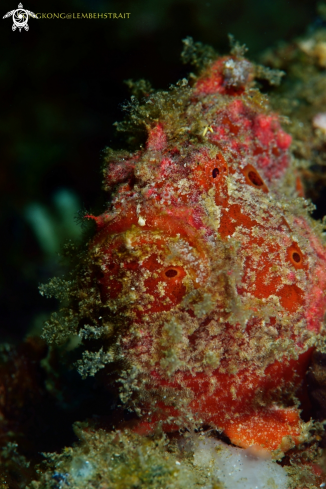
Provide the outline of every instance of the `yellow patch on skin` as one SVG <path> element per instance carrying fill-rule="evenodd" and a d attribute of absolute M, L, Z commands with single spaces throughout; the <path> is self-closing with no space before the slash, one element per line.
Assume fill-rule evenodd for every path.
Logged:
<path fill-rule="evenodd" d="M 212 127 L 210 126 L 205 126 L 204 130 L 202 134 L 202 135 L 204 138 L 209 130 L 212 134 L 214 132 Z"/>

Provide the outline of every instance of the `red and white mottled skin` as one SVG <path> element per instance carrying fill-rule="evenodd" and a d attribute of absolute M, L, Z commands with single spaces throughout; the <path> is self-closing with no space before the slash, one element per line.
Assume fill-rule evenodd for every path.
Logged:
<path fill-rule="evenodd" d="M 210 425 L 224 432 L 234 444 L 244 447 L 254 445 L 269 450 L 286 450 L 305 439 L 305 429 L 294 397 L 304 378 L 315 342 L 321 330 L 326 307 L 326 251 L 300 201 L 292 202 L 281 193 L 289 167 L 291 136 L 281 128 L 278 115 L 269 111 L 266 100 L 253 86 L 249 62 L 229 56 L 218 59 L 206 69 L 183 98 L 183 109 L 174 113 L 172 103 L 160 119 L 147 124 L 148 134 L 146 147 L 119 160 L 111 157 L 105 174 L 106 186 L 115 191 L 110 209 L 95 219 L 98 228 L 89 250 L 100 257 L 100 273 L 97 278 L 102 301 L 122 324 L 117 340 L 121 356 L 128 364 L 126 372 L 134 371 L 139 397 L 132 398 L 143 412 L 135 429 L 142 433 L 150 432 L 160 421 L 167 432 L 192 423 Z M 231 66 L 239 69 L 243 76 L 235 80 L 225 68 L 229 60 Z M 288 183 L 295 187 L 295 178 Z"/>

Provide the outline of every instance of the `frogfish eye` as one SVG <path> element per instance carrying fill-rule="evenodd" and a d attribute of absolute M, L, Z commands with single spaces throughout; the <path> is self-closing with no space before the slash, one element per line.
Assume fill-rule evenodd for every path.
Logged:
<path fill-rule="evenodd" d="M 170 268 L 169 269 L 165 271 L 165 276 L 169 278 L 172 278 L 177 276 L 178 275 L 178 271 L 176 269 Z"/>

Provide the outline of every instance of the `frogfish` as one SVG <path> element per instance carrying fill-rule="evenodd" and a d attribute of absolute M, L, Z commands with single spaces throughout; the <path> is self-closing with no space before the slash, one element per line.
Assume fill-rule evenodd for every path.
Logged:
<path fill-rule="evenodd" d="M 323 321 L 326 308 L 326 252 L 320 225 L 311 219 L 307 202 L 291 156 L 291 136 L 281 126 L 283 118 L 271 110 L 267 97 L 256 87 L 254 66 L 238 52 L 209 61 L 199 74 L 182 80 L 167 91 L 155 91 L 140 83 L 135 88 L 142 88 L 140 99 L 132 96 L 129 118 L 117 127 L 130 133 L 135 150 L 107 151 L 104 164 L 104 188 L 111 194 L 107 209 L 99 216 L 85 215 L 96 223 L 96 231 L 81 256 L 75 279 L 66 283 L 66 304 L 63 312 L 47 324 L 44 335 L 51 341 L 73 334 L 79 335 L 86 347 L 78 368 L 84 376 L 104 367 L 119 385 L 121 400 L 139 413 L 133 429 L 138 433 L 149 434 L 159 426 L 166 432 L 192 427 L 210 427 L 222 433 L 234 444 L 241 447 L 257 446 L 269 451 L 285 451 L 303 442 L 307 434 L 306 424 L 300 417 L 305 377 L 314 348 L 323 336 Z M 52 281 L 45 293 L 63 287 Z"/>

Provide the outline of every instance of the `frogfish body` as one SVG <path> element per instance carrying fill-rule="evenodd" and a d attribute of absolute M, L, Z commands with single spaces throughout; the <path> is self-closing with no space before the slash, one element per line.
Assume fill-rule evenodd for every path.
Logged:
<path fill-rule="evenodd" d="M 165 432 L 189 426 L 209 426 L 221 431 L 235 444 L 241 447 L 256 445 L 268 450 L 285 450 L 305 440 L 305 424 L 300 417 L 300 406 L 296 394 L 302 384 L 314 346 L 322 334 L 322 323 L 326 308 L 326 250 L 307 210 L 307 203 L 300 195 L 299 182 L 292 167 L 290 154 L 291 136 L 282 129 L 278 115 L 270 111 L 267 100 L 254 85 L 251 64 L 240 56 L 233 55 L 217 59 L 204 70 L 191 86 L 184 80 L 168 92 L 147 92 L 141 105 L 135 103 L 131 113 L 131 125 L 144 124 L 147 132 L 147 144 L 133 153 L 110 151 L 106 159 L 105 187 L 112 192 L 112 200 L 108 210 L 98 217 L 87 216 L 96 221 L 97 231 L 88 248 L 89 280 L 98 291 L 101 315 L 101 328 L 107 327 L 102 343 L 120 363 L 121 398 L 137 407 L 140 417 L 134 429 L 141 433 L 148 433 L 160 424 Z"/>

